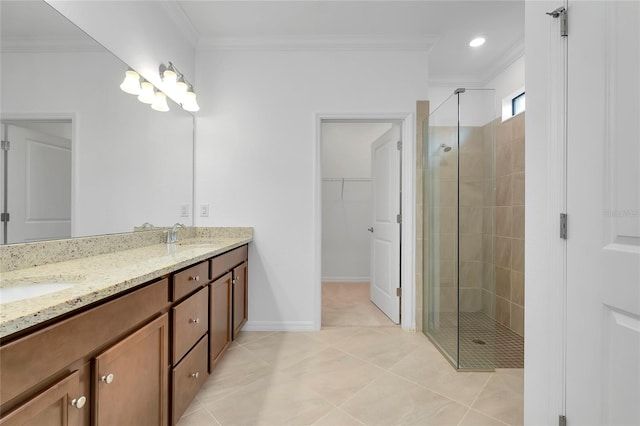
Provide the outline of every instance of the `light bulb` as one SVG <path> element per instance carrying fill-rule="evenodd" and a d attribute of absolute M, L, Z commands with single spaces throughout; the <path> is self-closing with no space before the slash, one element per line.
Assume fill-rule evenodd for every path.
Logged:
<path fill-rule="evenodd" d="M 478 47 L 484 44 L 485 42 L 485 38 L 481 37 L 477 37 L 470 41 L 469 46 L 474 47 Z"/>
<path fill-rule="evenodd" d="M 174 87 L 176 83 L 177 79 L 177 75 L 175 71 L 173 69 L 171 65 L 170 66 L 170 67 L 164 70 L 163 75 L 163 81 L 167 87 Z"/>
<path fill-rule="evenodd" d="M 180 77 L 177 81 L 175 88 L 173 92 L 173 95 L 178 103 L 183 103 L 186 98 L 187 92 L 189 87 L 182 76 L 180 76 Z"/>
<path fill-rule="evenodd" d="M 139 74 L 135 71 L 130 69 L 125 72 L 125 78 L 121 84 L 120 87 L 124 92 L 135 95 L 139 94 L 141 90 L 140 83 L 140 78 Z"/>
<path fill-rule="evenodd" d="M 155 94 L 154 100 L 151 106 L 151 108 L 157 111 L 164 112 L 165 112 L 169 111 L 169 107 L 167 103 L 166 95 L 162 92 L 158 90 Z"/>
<path fill-rule="evenodd" d="M 186 111 L 191 112 L 195 112 L 199 111 L 200 108 L 198 104 L 196 99 L 196 95 L 191 86 L 186 94 L 184 102 L 182 104 L 183 109 Z"/>
<path fill-rule="evenodd" d="M 154 87 L 151 83 L 145 80 L 141 84 L 141 90 L 138 99 L 141 102 L 148 104 L 152 104 L 155 100 Z"/>

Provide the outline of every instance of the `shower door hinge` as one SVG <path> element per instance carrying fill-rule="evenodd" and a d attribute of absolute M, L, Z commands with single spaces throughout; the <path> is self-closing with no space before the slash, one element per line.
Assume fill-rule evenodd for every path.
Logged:
<path fill-rule="evenodd" d="M 565 415 L 559 415 L 559 421 L 558 425 L 561 426 L 566 426 L 567 424 L 567 420 Z"/>
<path fill-rule="evenodd" d="M 399 286 L 397 289 L 396 287 L 396 295 L 399 297 L 403 296 L 402 295 L 402 290 Z"/>
<path fill-rule="evenodd" d="M 9 151 L 10 149 L 10 141 L 6 140 L 2 140 L 4 141 L 1 141 L 0 148 L 1 149 L 5 151 Z"/>
<path fill-rule="evenodd" d="M 568 22 L 567 9 L 564 7 L 559 7 L 551 12 L 547 12 L 547 16 L 548 15 L 554 18 L 560 18 L 560 34 L 563 38 L 568 36 Z"/>
<path fill-rule="evenodd" d="M 400 224 L 402 223 L 402 216 L 401 214 L 397 214 L 397 223 Z"/>
<path fill-rule="evenodd" d="M 10 220 L 10 214 L 8 213 L 0 213 L 0 223 L 9 222 Z"/>
<path fill-rule="evenodd" d="M 398 141 L 397 142 L 397 148 L 400 152 L 402 149 L 402 141 L 400 140 Z"/>
<path fill-rule="evenodd" d="M 560 238 L 566 240 L 567 238 L 567 214 L 565 213 L 561 213 L 560 216 Z"/>

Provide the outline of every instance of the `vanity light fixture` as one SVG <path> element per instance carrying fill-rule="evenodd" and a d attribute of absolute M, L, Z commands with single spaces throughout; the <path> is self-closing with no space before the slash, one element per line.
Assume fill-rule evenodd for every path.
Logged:
<path fill-rule="evenodd" d="M 196 100 L 196 95 L 193 88 L 193 85 L 187 81 L 183 74 L 178 70 L 172 62 L 168 62 L 168 66 L 161 64 L 159 67 L 159 74 L 163 81 L 163 84 L 162 88 L 166 94 L 180 104 L 185 111 L 192 112 L 197 112 L 200 108 Z M 173 77 L 174 73 L 176 77 Z"/>
<path fill-rule="evenodd" d="M 138 100 L 143 103 L 149 104 L 153 104 L 155 97 L 155 90 L 153 84 L 145 80 L 141 84 L 141 90 L 138 96 Z"/>
<path fill-rule="evenodd" d="M 156 91 L 153 103 L 151 104 L 151 108 L 157 111 L 164 112 L 170 111 L 169 110 L 169 105 L 168 107 L 166 96 L 164 92 L 160 91 Z"/>
<path fill-rule="evenodd" d="M 140 76 L 137 72 L 130 68 L 125 72 L 125 80 L 121 83 L 120 87 L 124 92 L 135 95 L 139 95 L 141 90 L 140 81 Z"/>
<path fill-rule="evenodd" d="M 196 98 L 196 94 L 193 89 L 193 85 L 189 85 L 189 88 L 186 94 L 185 100 L 182 104 L 183 110 L 190 112 L 197 112 L 200 108 L 197 102 Z"/>

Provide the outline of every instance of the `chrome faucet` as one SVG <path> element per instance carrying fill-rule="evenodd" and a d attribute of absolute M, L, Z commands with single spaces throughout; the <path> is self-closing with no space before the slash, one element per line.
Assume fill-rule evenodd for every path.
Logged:
<path fill-rule="evenodd" d="M 165 243 L 170 244 L 174 243 L 178 241 L 177 234 L 177 228 L 180 227 L 185 227 L 185 225 L 181 223 L 175 223 L 171 230 L 167 232 L 167 239 Z"/>

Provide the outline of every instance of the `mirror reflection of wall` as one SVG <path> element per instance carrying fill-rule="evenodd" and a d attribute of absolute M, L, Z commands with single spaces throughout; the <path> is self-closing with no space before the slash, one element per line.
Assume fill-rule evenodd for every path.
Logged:
<path fill-rule="evenodd" d="M 157 226 L 169 226 L 176 222 L 192 224 L 193 172 L 193 116 L 170 102 L 171 111 L 162 113 L 155 111 L 118 88 L 128 67 L 77 28 L 44 2 L 2 1 L 0 5 L 1 29 L 1 80 L 0 111 L 3 124 L 15 126 L 26 123 L 67 123 L 70 142 L 69 148 L 43 150 L 40 136 L 27 138 L 20 150 L 15 141 L 8 152 L 12 180 L 7 180 L 7 195 L 16 192 L 20 200 L 9 206 L 8 242 L 21 242 L 132 231 L 134 227 L 149 222 Z M 67 163 L 70 186 L 70 192 L 64 196 L 59 182 L 46 176 L 66 176 L 62 165 Z M 67 231 L 60 233 L 45 229 L 45 224 L 66 221 Z M 10 228 L 22 220 L 34 226 L 21 233 Z M 27 158 L 13 165 L 12 161 L 19 151 L 24 151 Z M 53 187 L 49 190 L 34 187 L 35 183 L 44 184 L 50 181 Z M 64 198 L 68 197 L 68 211 L 63 211 Z M 5 188 L 1 185 L 0 203 L 4 198 Z M 18 221 L 19 209 L 24 210 L 24 217 Z M 188 212 L 187 218 L 181 214 L 186 204 Z M 57 157 L 63 150 L 68 158 Z"/>

